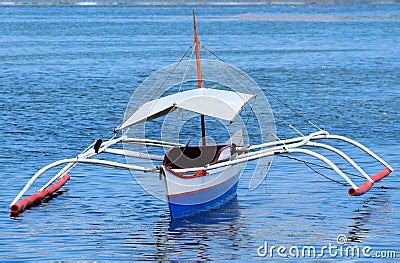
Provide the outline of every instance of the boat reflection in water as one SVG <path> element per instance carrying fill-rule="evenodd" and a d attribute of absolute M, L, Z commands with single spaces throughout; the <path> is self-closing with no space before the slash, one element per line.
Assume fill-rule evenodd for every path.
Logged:
<path fill-rule="evenodd" d="M 208 252 L 210 248 L 208 244 L 210 240 L 224 240 L 224 246 L 229 246 L 231 250 L 239 246 L 240 242 L 244 234 L 241 222 L 240 206 L 236 196 L 232 200 L 217 209 L 212 210 L 190 217 L 176 219 L 169 221 L 169 215 L 164 215 L 161 220 L 157 222 L 155 229 L 157 256 L 157 260 L 164 260 L 168 254 L 170 258 L 171 253 L 181 256 L 187 253 L 196 254 L 198 260 L 208 260 Z M 241 230 L 240 237 L 237 233 Z"/>
<path fill-rule="evenodd" d="M 385 193 L 377 193 L 376 196 L 372 196 L 366 200 L 364 200 L 362 205 L 358 206 L 358 208 L 353 211 L 353 218 L 352 216 L 353 223 L 348 226 L 349 230 L 347 235 L 348 241 L 353 242 L 361 243 L 364 239 L 368 238 L 371 228 L 373 228 L 375 222 L 382 222 L 385 218 L 385 214 L 392 210 L 390 197 Z"/>

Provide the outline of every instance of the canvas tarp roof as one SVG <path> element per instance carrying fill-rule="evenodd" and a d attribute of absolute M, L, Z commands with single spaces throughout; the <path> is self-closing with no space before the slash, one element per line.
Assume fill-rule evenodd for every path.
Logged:
<path fill-rule="evenodd" d="M 177 93 L 170 95 L 148 102 L 143 105 L 117 128 L 122 129 L 132 125 L 156 118 L 164 115 L 176 109 L 182 109 L 209 116 L 229 121 L 232 121 L 238 113 L 242 110 L 243 106 L 249 102 L 255 95 L 230 91 L 205 88 L 195 89 Z"/>

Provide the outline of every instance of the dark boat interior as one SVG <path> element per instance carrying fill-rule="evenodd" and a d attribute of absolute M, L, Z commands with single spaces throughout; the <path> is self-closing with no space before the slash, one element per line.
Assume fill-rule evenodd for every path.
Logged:
<path fill-rule="evenodd" d="M 200 167 L 208 164 L 217 162 L 220 155 L 222 151 L 228 147 L 227 145 L 211 145 L 209 146 L 191 146 L 177 147 L 171 148 L 169 152 L 165 156 L 163 163 L 166 167 L 167 166 L 172 169 L 178 169 L 196 167 Z"/>

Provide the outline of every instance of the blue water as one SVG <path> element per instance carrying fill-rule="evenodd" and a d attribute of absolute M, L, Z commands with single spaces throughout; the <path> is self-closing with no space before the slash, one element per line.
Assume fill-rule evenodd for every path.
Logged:
<path fill-rule="evenodd" d="M 255 191 L 247 190 L 248 178 L 244 175 L 239 184 L 237 198 L 226 206 L 198 217 L 171 223 L 167 205 L 147 194 L 133 179 L 129 172 L 82 165 L 71 171 L 72 178 L 61 195 L 14 218 L 9 217 L 8 205 L 29 178 L 41 167 L 55 160 L 74 156 L 97 138 L 107 138 L 122 119 L 125 107 L 134 88 L 152 72 L 177 60 L 192 41 L 191 8 L 179 7 L 0 7 L 0 132 L 2 140 L 0 158 L 2 170 L 0 184 L 0 259 L 41 260 L 77 260 L 81 259 L 108 260 L 171 260 L 175 259 L 220 260 L 258 259 L 257 248 L 266 241 L 275 245 L 325 245 L 336 242 L 338 234 L 347 235 L 350 244 L 370 245 L 375 250 L 396 250 L 399 254 L 400 230 L 399 171 L 400 110 L 400 6 L 371 5 L 339 6 L 293 6 L 197 7 L 199 32 L 203 42 L 225 60 L 244 70 L 266 90 L 274 94 L 332 133 L 344 135 L 360 141 L 378 153 L 397 170 L 369 193 L 360 197 L 348 197 L 347 188 L 319 176 L 300 163 L 283 158 L 276 158 L 266 179 Z M 273 110 L 304 132 L 316 131 L 270 97 Z M 343 150 L 360 162 L 371 175 L 383 168 L 353 147 L 340 144 Z M 282 138 L 297 136 L 283 120 L 277 116 L 278 135 Z M 330 178 L 341 179 L 334 172 L 324 171 Z M 327 155 L 340 164 L 339 159 Z"/>

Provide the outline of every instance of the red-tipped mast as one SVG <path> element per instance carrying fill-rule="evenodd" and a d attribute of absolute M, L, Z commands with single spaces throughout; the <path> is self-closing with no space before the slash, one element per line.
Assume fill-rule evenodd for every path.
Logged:
<path fill-rule="evenodd" d="M 193 17 L 194 37 L 194 44 L 196 56 L 197 73 L 198 79 L 198 88 L 202 88 L 202 75 L 200 61 L 200 56 L 199 43 L 196 26 L 196 21 L 195 12 L 193 9 Z M 206 140 L 205 123 L 205 119 L 204 115 L 201 115 L 201 121 L 202 141 L 202 145 L 205 146 L 206 146 Z"/>
<path fill-rule="evenodd" d="M 200 63 L 200 57 L 199 42 L 197 33 L 196 22 L 195 12 L 193 9 L 193 18 L 194 36 L 194 42 L 196 57 L 197 70 L 198 80 L 198 88 L 202 88 L 202 75 Z"/>

